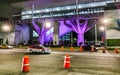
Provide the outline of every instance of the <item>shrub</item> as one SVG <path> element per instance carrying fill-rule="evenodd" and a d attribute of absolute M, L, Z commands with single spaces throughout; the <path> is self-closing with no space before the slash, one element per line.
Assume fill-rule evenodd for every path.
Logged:
<path fill-rule="evenodd" d="M 120 39 L 107 39 L 107 45 L 110 46 L 120 46 Z"/>

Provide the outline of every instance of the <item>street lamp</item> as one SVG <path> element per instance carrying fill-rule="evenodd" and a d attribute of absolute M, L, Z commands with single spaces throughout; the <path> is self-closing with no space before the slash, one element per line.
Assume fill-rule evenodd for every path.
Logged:
<path fill-rule="evenodd" d="M 95 46 L 97 43 L 97 27 L 95 23 Z"/>
<path fill-rule="evenodd" d="M 103 21 L 104 24 L 108 23 L 108 19 L 106 17 Z"/>
<path fill-rule="evenodd" d="M 106 42 L 104 41 L 105 37 L 105 34 L 103 32 L 105 31 L 105 27 L 103 26 L 102 26 L 98 29 L 100 29 L 101 32 L 102 30 L 102 35 L 101 39 L 102 43 Z"/>
<path fill-rule="evenodd" d="M 105 29 L 105 27 L 101 26 L 100 29 L 102 31 L 106 30 Z"/>
<path fill-rule="evenodd" d="M 50 22 L 46 22 L 45 25 L 46 28 L 50 28 L 51 27 L 51 23 Z"/>
<path fill-rule="evenodd" d="M 3 31 L 10 31 L 10 26 L 6 25 L 3 25 L 2 27 Z"/>

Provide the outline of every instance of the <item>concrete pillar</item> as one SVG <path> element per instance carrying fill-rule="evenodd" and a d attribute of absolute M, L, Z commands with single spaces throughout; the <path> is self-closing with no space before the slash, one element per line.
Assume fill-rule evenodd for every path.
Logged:
<path fill-rule="evenodd" d="M 58 36 L 59 30 L 59 24 L 56 20 L 54 23 L 54 33 L 53 37 L 54 35 L 53 39 L 53 43 L 54 45 L 58 45 L 59 41 L 59 34 Z"/>

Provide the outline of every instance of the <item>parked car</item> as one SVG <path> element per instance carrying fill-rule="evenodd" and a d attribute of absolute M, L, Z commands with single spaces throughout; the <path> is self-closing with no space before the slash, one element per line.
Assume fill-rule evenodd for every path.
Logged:
<path fill-rule="evenodd" d="M 33 54 L 33 52 L 46 53 L 50 53 L 51 51 L 51 49 L 50 48 L 46 48 L 45 46 L 37 44 L 33 45 L 32 45 L 28 47 L 28 51 L 32 52 Z"/>
<path fill-rule="evenodd" d="M 2 44 L 1 46 L 0 44 L 0 49 L 13 49 L 13 46 L 8 45 L 4 44 Z"/>
<path fill-rule="evenodd" d="M 103 42 L 98 42 L 95 44 L 95 48 L 98 50 L 102 50 L 105 46 Z"/>
<path fill-rule="evenodd" d="M 83 47 L 84 51 L 91 51 L 92 47 L 93 46 L 87 43 L 85 43 L 85 45 Z M 97 52 L 98 50 L 98 48 L 97 50 L 95 46 L 94 49 L 94 51 Z"/>
<path fill-rule="evenodd" d="M 98 42 L 92 41 L 88 43 L 91 45 L 94 45 L 95 47 L 95 49 L 100 50 L 102 50 L 104 47 L 105 46 L 103 42 L 101 41 L 96 41 Z"/>

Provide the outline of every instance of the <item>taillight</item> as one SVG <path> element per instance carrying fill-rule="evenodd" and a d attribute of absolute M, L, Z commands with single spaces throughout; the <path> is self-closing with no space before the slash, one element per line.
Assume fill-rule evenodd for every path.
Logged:
<path fill-rule="evenodd" d="M 46 50 L 49 50 L 47 47 Z"/>
<path fill-rule="evenodd" d="M 29 46 L 29 48 L 33 48 L 33 46 Z"/>

